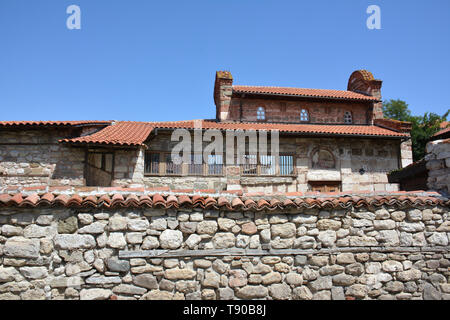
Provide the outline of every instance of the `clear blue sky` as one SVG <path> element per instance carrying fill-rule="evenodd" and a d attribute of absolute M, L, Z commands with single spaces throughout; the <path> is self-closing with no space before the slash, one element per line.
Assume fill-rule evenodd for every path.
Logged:
<path fill-rule="evenodd" d="M 348 78 L 353 70 L 365 68 L 383 81 L 382 99 L 403 99 L 409 104 L 413 114 L 422 114 L 427 111 L 443 114 L 449 107 L 450 75 L 450 0 L 410 1 L 403 0 L 387 1 L 364 0 L 326 1 L 202 0 L 182 1 L 116 0 L 0 0 L 0 120 L 120 120 L 161 121 L 215 118 L 213 95 L 215 70 L 230 70 L 237 84 L 302 87 L 346 90 Z M 381 30 L 369 30 L 366 26 L 366 8 L 373 3 L 381 8 Z M 81 30 L 68 30 L 66 7 L 76 3 L 81 9 Z"/>

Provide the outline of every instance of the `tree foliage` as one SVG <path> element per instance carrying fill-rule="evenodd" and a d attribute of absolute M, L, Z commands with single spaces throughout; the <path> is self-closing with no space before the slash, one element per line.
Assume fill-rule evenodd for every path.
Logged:
<path fill-rule="evenodd" d="M 450 112 L 448 109 L 442 116 L 432 113 L 427 112 L 422 116 L 417 116 L 411 115 L 411 113 L 406 102 L 401 100 L 392 100 L 383 102 L 383 109 L 384 117 L 401 121 L 412 122 L 412 128 L 411 135 L 413 154 L 413 160 L 416 161 L 421 159 L 426 155 L 425 148 L 426 144 L 435 133 L 440 130 L 440 125 L 443 121 L 447 121 L 447 117 Z"/>

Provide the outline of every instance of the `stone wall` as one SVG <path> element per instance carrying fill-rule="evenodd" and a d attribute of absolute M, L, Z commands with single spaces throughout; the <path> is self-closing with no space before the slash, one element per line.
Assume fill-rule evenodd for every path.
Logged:
<path fill-rule="evenodd" d="M 80 186 L 85 185 L 84 172 L 84 162 L 85 154 L 83 149 L 71 148 L 65 145 L 58 143 L 59 139 L 65 138 L 71 134 L 68 129 L 47 129 L 45 130 L 16 130 L 0 131 L 0 185 L 22 185 L 29 186 L 52 185 L 63 185 Z"/>
<path fill-rule="evenodd" d="M 429 189 L 439 191 L 448 194 L 450 193 L 450 138 L 445 140 L 439 140 L 433 141 L 428 143 L 426 147 L 427 154 L 425 158 L 426 162 L 426 167 L 429 171 L 428 172 L 428 185 Z"/>
<path fill-rule="evenodd" d="M 120 209 L 32 208 L 0 207 L 0 299 L 303 299 L 307 300 L 332 299 L 393 299 L 402 300 L 439 299 L 450 300 L 450 263 L 449 240 L 450 234 L 449 207 L 436 206 L 400 208 L 396 206 L 337 209 L 307 209 L 294 211 L 264 212 L 238 212 L 191 209 L 124 208 Z"/>
<path fill-rule="evenodd" d="M 173 189 L 191 189 L 242 190 L 246 192 L 305 192 L 310 190 L 309 181 L 339 181 L 342 185 L 342 191 L 398 191 L 398 184 L 389 184 L 386 173 L 399 168 L 401 162 L 399 158 L 405 154 L 400 148 L 400 141 L 396 140 L 336 138 L 313 138 L 281 136 L 279 140 L 280 154 L 287 154 L 294 155 L 294 161 L 296 169 L 296 175 L 287 177 L 273 176 L 248 176 L 242 175 L 239 166 L 226 164 L 223 176 L 145 176 L 143 180 L 146 187 L 158 187 L 169 186 Z M 158 133 L 148 145 L 148 151 L 161 152 L 170 152 L 179 141 L 171 141 L 170 134 Z M 320 149 L 324 149 L 332 153 L 335 160 L 335 169 L 314 169 L 312 163 L 313 152 Z M 204 148 L 211 142 L 204 142 Z M 247 139 L 247 153 L 249 148 Z M 225 146 L 225 135 L 223 139 Z M 270 140 L 268 144 L 270 150 Z"/>

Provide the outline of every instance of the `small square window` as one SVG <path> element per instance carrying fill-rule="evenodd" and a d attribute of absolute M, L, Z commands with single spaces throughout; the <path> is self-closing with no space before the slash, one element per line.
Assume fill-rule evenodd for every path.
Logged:
<path fill-rule="evenodd" d="M 344 115 L 344 123 L 349 124 L 351 124 L 353 122 L 352 119 L 352 113 L 350 111 L 346 111 Z"/>
<path fill-rule="evenodd" d="M 264 107 L 258 107 L 257 112 L 257 120 L 265 120 L 265 111 Z"/>
<path fill-rule="evenodd" d="M 305 109 L 301 109 L 300 116 L 300 121 L 304 122 L 308 122 L 309 120 L 309 115 L 307 110 Z"/>

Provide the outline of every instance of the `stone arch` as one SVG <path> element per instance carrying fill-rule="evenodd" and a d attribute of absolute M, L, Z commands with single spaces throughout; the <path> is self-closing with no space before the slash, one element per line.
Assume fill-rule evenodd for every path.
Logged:
<path fill-rule="evenodd" d="M 337 164 L 336 162 L 336 158 L 332 151 L 327 148 L 323 147 L 317 147 L 310 153 L 311 167 L 314 169 L 335 169 Z"/>

